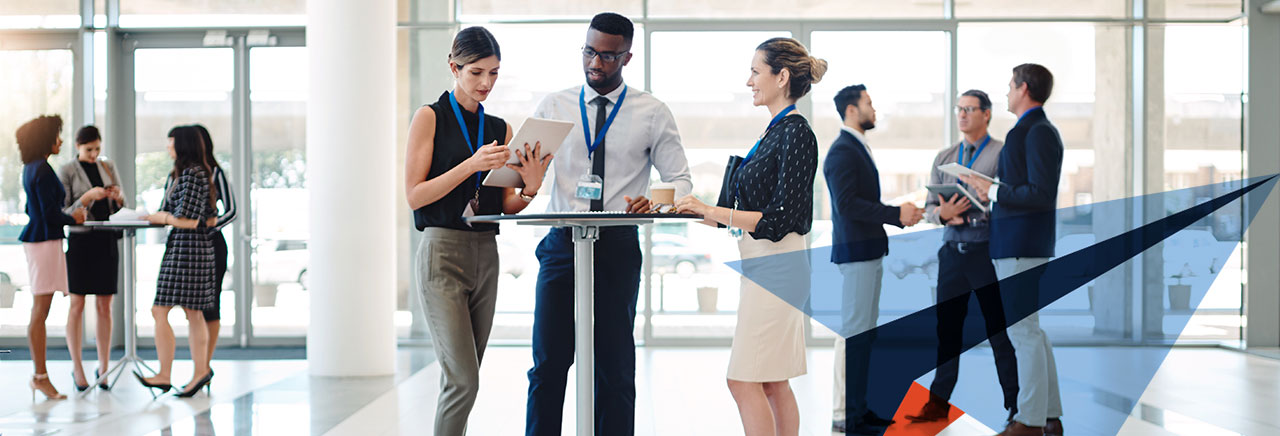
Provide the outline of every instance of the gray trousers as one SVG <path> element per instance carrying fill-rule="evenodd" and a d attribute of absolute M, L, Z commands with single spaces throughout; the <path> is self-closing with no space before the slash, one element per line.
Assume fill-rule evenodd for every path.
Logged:
<path fill-rule="evenodd" d="M 494 232 L 473 232 L 439 228 L 426 228 L 416 256 L 417 292 L 425 309 L 427 322 L 441 370 L 441 391 L 438 398 L 434 429 L 437 436 L 464 435 L 468 417 L 478 393 L 480 365 L 493 323 L 499 274 L 499 262 Z"/>

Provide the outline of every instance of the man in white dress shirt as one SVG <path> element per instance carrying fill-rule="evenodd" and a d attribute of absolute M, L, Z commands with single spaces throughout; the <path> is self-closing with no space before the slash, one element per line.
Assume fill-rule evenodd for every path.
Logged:
<path fill-rule="evenodd" d="M 688 164 L 673 117 L 666 105 L 645 91 L 624 85 L 621 72 L 631 58 L 630 48 L 634 31 L 630 20 L 616 13 L 601 13 L 592 19 L 582 51 L 586 84 L 547 95 L 533 116 L 576 123 L 552 162 L 550 204 L 547 212 L 604 211 L 648 212 L 650 202 L 645 198 L 653 169 L 657 169 L 663 182 L 675 184 L 677 199 L 689 193 L 692 187 Z M 595 434 L 626 435 L 634 434 L 635 376 L 634 322 L 642 261 L 636 226 L 603 227 L 596 242 L 594 311 L 595 329 Z M 536 253 L 540 264 L 533 331 L 533 368 L 527 373 L 530 382 L 526 418 L 526 435 L 560 435 L 568 368 L 574 361 L 574 274 L 572 233 L 570 228 L 553 228 L 538 246 Z"/>

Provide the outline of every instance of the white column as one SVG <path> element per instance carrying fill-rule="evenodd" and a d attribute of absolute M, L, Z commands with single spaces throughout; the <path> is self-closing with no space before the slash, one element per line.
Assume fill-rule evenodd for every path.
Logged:
<path fill-rule="evenodd" d="M 395 120 L 395 0 L 308 0 L 307 44 L 309 48 L 310 83 L 307 122 L 307 154 L 310 206 L 306 216 L 311 220 L 310 261 L 310 322 L 307 338 L 307 355 L 312 376 L 369 376 L 394 374 L 395 330 L 393 321 L 395 278 L 394 204 Z"/>
<path fill-rule="evenodd" d="M 1245 6 L 1248 17 L 1247 33 L 1248 63 L 1247 103 L 1245 117 L 1246 178 L 1280 173 L 1280 124 L 1274 122 L 1280 114 L 1280 88 L 1276 84 L 1275 78 L 1280 72 L 1280 54 L 1275 48 L 1280 42 L 1280 15 L 1261 13 L 1259 8 L 1269 0 L 1247 0 Z M 1262 206 L 1246 232 L 1244 258 L 1247 263 L 1246 307 L 1247 326 L 1245 332 L 1246 346 L 1252 348 L 1280 346 L 1280 269 L 1275 268 L 1280 262 L 1280 204 L 1274 191 Z"/>

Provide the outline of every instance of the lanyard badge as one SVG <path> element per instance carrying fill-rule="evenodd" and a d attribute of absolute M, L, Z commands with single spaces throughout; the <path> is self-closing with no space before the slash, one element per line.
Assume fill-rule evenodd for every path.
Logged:
<path fill-rule="evenodd" d="M 484 109 L 482 105 L 477 102 L 478 126 L 475 142 L 472 142 L 466 123 L 462 116 L 461 109 L 454 95 L 451 91 L 449 94 L 451 107 L 458 123 L 465 141 L 470 151 L 474 154 L 479 146 L 483 145 L 483 136 L 485 120 L 484 115 Z M 474 216 L 478 213 L 479 205 L 479 198 L 482 175 L 482 172 L 476 172 L 475 189 L 473 197 L 464 211 L 462 216 L 465 218 Z"/>
<path fill-rule="evenodd" d="M 594 152 L 604 141 L 605 135 L 616 117 L 627 95 L 628 88 L 625 84 L 623 89 L 617 100 L 602 126 L 599 126 L 597 133 L 594 138 L 590 135 L 585 100 L 585 86 L 580 90 L 579 99 L 579 105 L 585 144 L 587 145 L 588 158 L 587 173 L 579 178 L 575 194 L 577 198 L 588 200 L 601 200 L 603 193 L 603 181 L 601 177 L 591 173 L 591 159 Z"/>

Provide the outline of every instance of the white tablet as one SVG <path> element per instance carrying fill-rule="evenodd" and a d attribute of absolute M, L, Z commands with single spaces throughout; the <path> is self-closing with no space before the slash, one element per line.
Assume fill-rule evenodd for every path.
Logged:
<path fill-rule="evenodd" d="M 510 151 L 508 164 L 520 164 L 518 150 L 522 151 L 525 144 L 529 144 L 532 150 L 535 143 L 541 142 L 539 159 L 545 155 L 555 153 L 564 141 L 574 124 L 570 122 L 530 117 L 526 120 L 507 146 Z M 483 186 L 519 188 L 524 186 L 522 178 L 516 171 L 504 166 L 490 172 L 483 182 Z"/>
<path fill-rule="evenodd" d="M 996 180 L 991 177 L 957 163 L 947 163 L 936 168 L 944 173 L 957 177 L 964 175 L 969 175 L 986 180 L 995 184 L 1000 184 Z"/>

